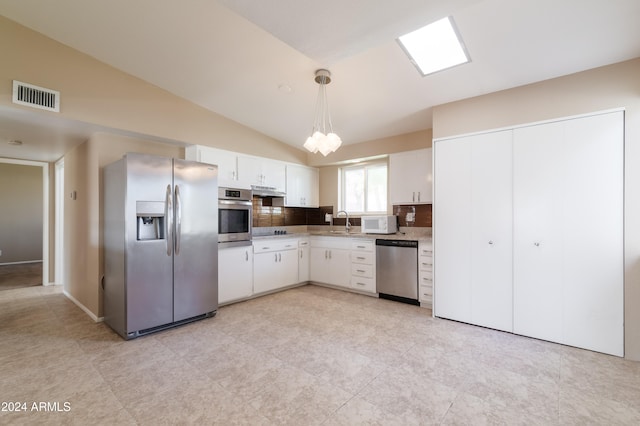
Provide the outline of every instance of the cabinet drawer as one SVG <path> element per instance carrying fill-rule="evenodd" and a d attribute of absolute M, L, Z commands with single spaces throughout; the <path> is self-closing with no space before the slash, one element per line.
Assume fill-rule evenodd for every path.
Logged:
<path fill-rule="evenodd" d="M 375 245 L 374 240 L 355 240 L 355 239 L 351 241 L 351 250 L 364 251 L 373 252 L 374 250 Z"/>
<path fill-rule="evenodd" d="M 372 278 L 352 276 L 351 281 L 351 287 L 358 290 L 363 291 L 375 293 L 376 291 L 375 280 Z"/>
<path fill-rule="evenodd" d="M 433 259 L 429 257 L 420 256 L 418 262 L 419 260 L 419 270 L 422 271 L 426 271 L 430 272 L 433 271 Z"/>
<path fill-rule="evenodd" d="M 421 289 L 419 296 L 419 301 L 423 303 L 429 304 L 431 305 L 433 301 L 433 299 L 432 295 L 427 292 L 423 292 Z"/>
<path fill-rule="evenodd" d="M 353 263 L 373 265 L 374 263 L 374 253 L 372 252 L 366 252 L 358 251 L 356 252 L 352 252 L 351 259 Z"/>
<path fill-rule="evenodd" d="M 253 241 L 253 249 L 254 253 L 262 253 L 276 251 L 280 251 L 296 249 L 298 246 L 298 240 L 294 239 L 288 239 L 284 240 L 275 240 Z"/>
<path fill-rule="evenodd" d="M 431 286 L 424 285 L 420 285 L 419 287 L 420 295 L 421 299 L 424 296 L 431 298 L 432 298 L 433 294 L 433 290 Z"/>
<path fill-rule="evenodd" d="M 428 273 L 420 273 L 419 276 L 419 285 L 422 286 L 428 286 L 433 287 L 433 279 L 432 274 Z"/>
<path fill-rule="evenodd" d="M 373 278 L 373 265 L 359 264 L 352 264 L 351 266 L 351 270 L 352 276 L 363 277 Z"/>
<path fill-rule="evenodd" d="M 350 243 L 349 238 L 339 237 L 324 237 L 312 236 L 310 239 L 310 246 L 318 248 L 340 249 L 350 250 Z"/>
<path fill-rule="evenodd" d="M 419 256 L 427 256 L 432 257 L 433 255 L 433 249 L 432 242 L 423 242 L 419 244 Z"/>

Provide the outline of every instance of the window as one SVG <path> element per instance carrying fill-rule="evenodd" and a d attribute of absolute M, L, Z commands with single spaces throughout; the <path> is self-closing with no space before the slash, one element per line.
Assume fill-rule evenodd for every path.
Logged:
<path fill-rule="evenodd" d="M 340 168 L 340 209 L 345 210 L 351 214 L 387 213 L 387 163 L 378 162 Z"/>

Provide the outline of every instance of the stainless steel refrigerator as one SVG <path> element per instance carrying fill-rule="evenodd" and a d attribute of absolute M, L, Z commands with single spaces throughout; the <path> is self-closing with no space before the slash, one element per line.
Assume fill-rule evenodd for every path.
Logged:
<path fill-rule="evenodd" d="M 218 305 L 218 234 L 217 166 L 176 159 L 131 153 L 104 168 L 104 253 L 103 310 L 105 322 L 126 340 L 166 328 L 215 315 Z"/>

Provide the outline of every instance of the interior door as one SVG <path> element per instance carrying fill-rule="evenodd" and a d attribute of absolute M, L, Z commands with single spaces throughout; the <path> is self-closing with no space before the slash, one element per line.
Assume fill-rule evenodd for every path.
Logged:
<path fill-rule="evenodd" d="M 564 343 L 623 357 L 623 279 L 623 156 L 623 111 L 565 121 L 566 168 L 572 172 L 565 176 L 567 192 L 563 195 L 565 206 L 563 219 L 564 239 L 564 292 L 563 333 Z"/>
<path fill-rule="evenodd" d="M 434 150 L 435 162 L 434 189 L 434 307 L 436 316 L 471 323 L 471 239 L 472 231 L 471 214 L 471 138 L 461 138 L 436 142 Z"/>
<path fill-rule="evenodd" d="M 218 234 L 218 201 L 217 166 L 207 164 L 174 159 L 174 179 L 173 184 L 175 203 L 175 221 L 174 278 L 174 322 L 211 312 L 216 311 L 218 306 Z"/>
<path fill-rule="evenodd" d="M 514 129 L 514 325 L 515 333 L 562 343 L 563 297 L 563 234 L 562 219 L 565 206 L 565 175 L 567 171 L 565 154 L 563 124 L 559 122 Z"/>
<path fill-rule="evenodd" d="M 513 310 L 512 205 L 513 182 L 512 155 L 512 130 L 476 135 L 471 138 L 471 230 L 471 319 L 474 324 L 511 332 L 513 328 Z"/>

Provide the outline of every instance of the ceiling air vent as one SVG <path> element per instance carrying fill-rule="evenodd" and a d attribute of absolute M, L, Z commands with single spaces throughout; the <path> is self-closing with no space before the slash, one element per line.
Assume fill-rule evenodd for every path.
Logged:
<path fill-rule="evenodd" d="M 56 112 L 60 112 L 59 104 L 60 92 L 13 80 L 13 103 Z"/>

